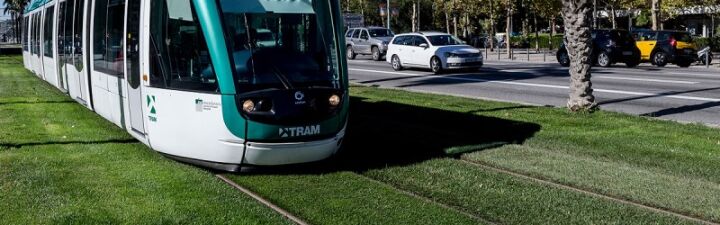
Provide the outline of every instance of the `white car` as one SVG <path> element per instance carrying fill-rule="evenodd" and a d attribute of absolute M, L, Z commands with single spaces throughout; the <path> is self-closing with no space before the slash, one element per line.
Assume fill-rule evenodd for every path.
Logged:
<path fill-rule="evenodd" d="M 410 67 L 431 69 L 435 73 L 440 73 L 444 70 L 453 69 L 476 69 L 483 66 L 483 56 L 479 50 L 468 45 L 454 36 L 446 33 L 432 32 L 421 32 L 396 35 L 388 46 L 388 50 L 386 59 L 392 66 L 394 70 L 402 70 L 403 68 Z"/>

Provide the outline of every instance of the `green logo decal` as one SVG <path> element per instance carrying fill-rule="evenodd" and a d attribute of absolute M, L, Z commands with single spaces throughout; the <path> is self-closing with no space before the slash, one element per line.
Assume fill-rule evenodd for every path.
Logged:
<path fill-rule="evenodd" d="M 147 101 L 147 105 L 150 110 L 149 115 L 148 117 L 151 122 L 157 122 L 157 112 L 155 106 L 156 101 L 156 97 L 154 96 L 149 95 L 146 97 Z"/>

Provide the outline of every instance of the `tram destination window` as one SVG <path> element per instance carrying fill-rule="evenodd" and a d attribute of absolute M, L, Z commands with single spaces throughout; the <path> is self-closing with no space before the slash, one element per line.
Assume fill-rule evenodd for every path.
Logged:
<path fill-rule="evenodd" d="M 153 0 L 151 8 L 151 47 L 150 68 L 151 72 L 150 81 L 151 86 L 161 88 L 202 92 L 219 92 L 217 80 L 210 58 L 208 48 L 191 0 Z"/>
<path fill-rule="evenodd" d="M 93 61 L 96 71 L 103 72 L 112 75 L 122 75 L 124 71 L 123 36 L 125 11 L 125 1 L 119 0 L 99 0 L 95 2 L 95 8 L 93 36 L 93 40 L 94 44 L 93 49 Z"/>

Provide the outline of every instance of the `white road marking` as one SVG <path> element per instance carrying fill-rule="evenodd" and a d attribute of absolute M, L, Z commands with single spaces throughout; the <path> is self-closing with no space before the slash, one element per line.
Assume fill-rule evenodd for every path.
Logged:
<path fill-rule="evenodd" d="M 553 89 L 569 89 L 569 87 L 567 86 L 540 84 L 520 82 L 510 81 L 498 81 L 482 79 L 456 77 L 433 75 L 426 75 L 410 73 L 400 72 L 384 71 L 361 69 L 354 69 L 350 68 L 349 71 L 366 72 L 398 75 L 412 77 L 428 77 L 445 79 L 492 83 L 512 85 Z M 679 95 L 666 95 L 643 92 L 637 92 L 606 89 L 594 89 L 595 92 L 602 93 L 618 94 L 634 96 L 643 96 L 667 98 L 711 102 L 720 102 L 720 99 L 716 98 L 710 98 Z"/>
<path fill-rule="evenodd" d="M 593 78 L 602 79 L 619 80 L 640 81 L 651 82 L 666 83 L 687 84 L 698 84 L 699 82 L 684 81 L 678 80 L 673 80 L 655 79 L 635 78 L 626 77 L 606 76 L 593 76 Z"/>

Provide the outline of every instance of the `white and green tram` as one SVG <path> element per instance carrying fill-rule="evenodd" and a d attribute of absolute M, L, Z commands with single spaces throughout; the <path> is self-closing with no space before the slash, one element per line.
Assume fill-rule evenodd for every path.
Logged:
<path fill-rule="evenodd" d="M 24 13 L 23 55 L 25 67 L 81 104 L 120 127 L 153 149 L 178 160 L 221 170 L 236 171 L 243 165 L 277 165 L 301 163 L 326 159 L 338 150 L 345 134 L 349 104 L 347 67 L 343 52 L 342 23 L 338 0 L 33 0 Z"/>

